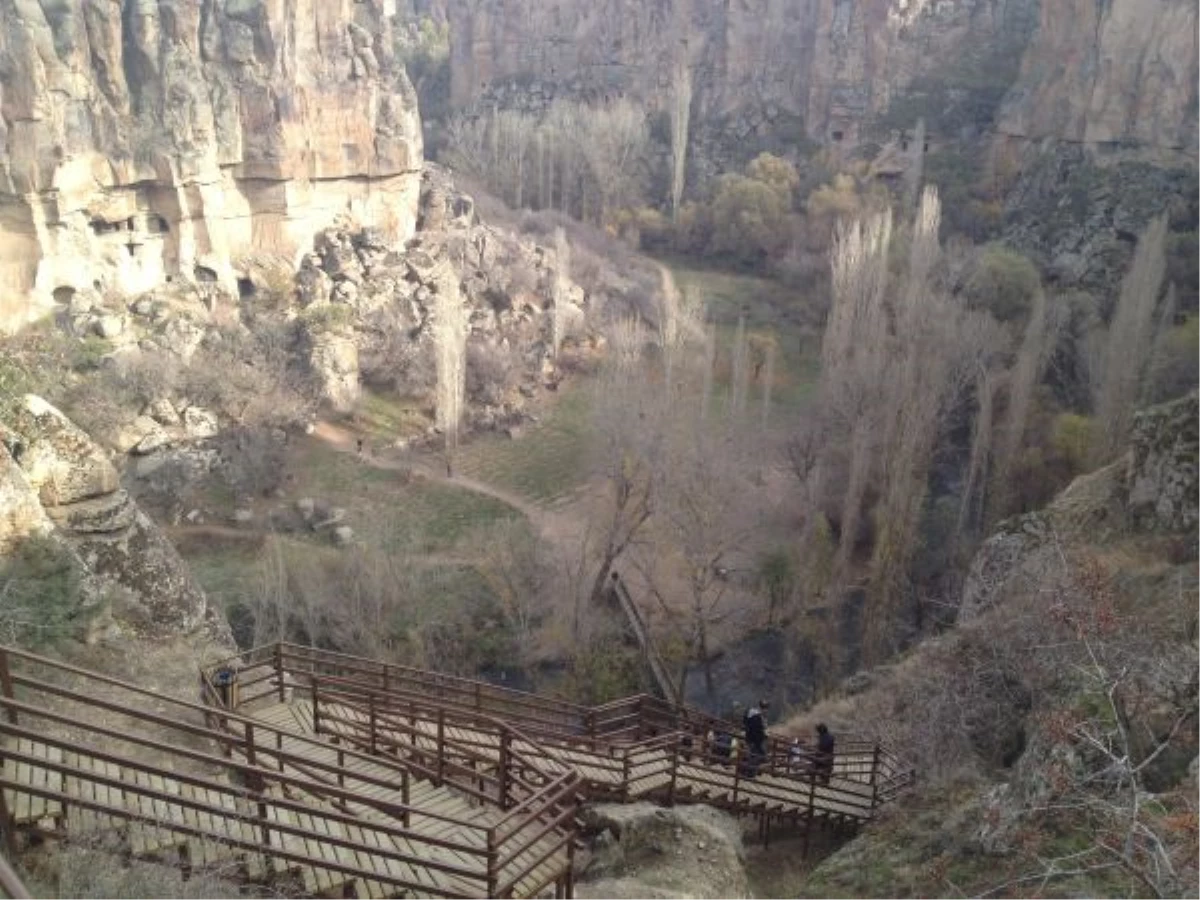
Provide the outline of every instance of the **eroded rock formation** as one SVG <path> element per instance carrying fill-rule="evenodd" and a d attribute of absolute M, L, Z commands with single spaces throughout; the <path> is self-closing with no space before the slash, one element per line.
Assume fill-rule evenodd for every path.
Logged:
<path fill-rule="evenodd" d="M 413 234 L 423 146 L 415 94 L 391 47 L 393 1 L 365 0 L 11 0 L 0 4 L 0 328 L 12 329 L 87 287 L 135 295 L 172 278 L 221 283 L 232 290 L 248 255 L 275 255 L 292 264 L 316 234 L 345 212 L 398 244 Z"/>
<path fill-rule="evenodd" d="M 211 607 L 175 549 L 123 489 L 117 472 L 105 452 L 52 405 L 35 396 L 28 396 L 0 428 L 4 440 L 0 450 L 0 556 L 14 552 L 29 537 L 51 537 L 78 559 L 89 583 L 84 593 L 87 603 L 104 596 L 103 624 L 133 638 L 175 638 L 204 631 L 216 644 L 228 644 L 229 632 L 222 615 Z"/>

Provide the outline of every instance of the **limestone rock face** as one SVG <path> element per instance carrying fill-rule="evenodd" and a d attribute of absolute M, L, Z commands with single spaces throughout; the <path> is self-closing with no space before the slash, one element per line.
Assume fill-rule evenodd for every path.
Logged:
<path fill-rule="evenodd" d="M 999 128 L 1004 135 L 1036 140 L 1050 138 L 1110 145 L 1134 145 L 1179 161 L 1195 156 L 1197 112 L 1197 8 L 1192 0 L 740 0 L 692 0 L 691 4 L 621 0 L 600 4 L 585 0 L 450 0 L 452 100 L 459 105 L 502 93 L 504 84 L 523 84 L 525 104 L 561 91 L 597 98 L 626 93 L 655 100 L 665 110 L 682 31 L 677 10 L 691 9 L 683 18 L 695 84 L 694 125 L 732 129 L 731 139 L 743 139 L 801 125 L 810 138 L 825 141 L 854 140 L 861 126 L 912 86 L 995 80 L 987 88 L 1005 97 Z"/>
<path fill-rule="evenodd" d="M 1197 528 L 1197 495 L 1200 488 L 1198 477 L 1198 395 L 1194 392 L 1187 397 L 1143 411 L 1135 417 L 1127 479 L 1129 486 L 1128 506 L 1135 526 L 1138 530 L 1151 531 L 1186 532 Z"/>
<path fill-rule="evenodd" d="M 397 246 L 413 234 L 423 148 L 415 94 L 391 47 L 395 3 L 379 0 L 101 0 L 87 3 L 19 1 L 0 5 L 0 319 L 0 327 L 11 330 L 45 310 L 52 300 L 68 304 L 74 292 L 95 287 L 133 293 L 152 289 L 169 277 L 234 288 L 234 265 L 248 254 L 269 254 L 295 261 L 317 232 L 347 213 Z"/>
<path fill-rule="evenodd" d="M 1000 133 L 1032 139 L 1055 138 L 1100 145 L 1136 145 L 1158 151 L 1161 159 L 1194 158 L 1197 135 L 1197 4 L 1189 0 L 1057 0 L 1041 4 L 1039 24 L 1022 62 L 1021 73 L 1007 97 L 997 122 Z"/>
<path fill-rule="evenodd" d="M 12 551 L 20 541 L 34 535 L 49 535 L 64 543 L 83 564 L 95 592 L 110 587 L 119 599 L 111 611 L 122 627 L 141 637 L 176 637 L 204 630 L 221 645 L 230 643 L 228 627 L 220 613 L 209 607 L 205 596 L 172 546 L 120 485 L 116 472 L 102 450 L 55 408 L 38 397 L 30 396 L 0 430 L 5 434 L 4 449 L 0 449 L 0 555 Z"/>

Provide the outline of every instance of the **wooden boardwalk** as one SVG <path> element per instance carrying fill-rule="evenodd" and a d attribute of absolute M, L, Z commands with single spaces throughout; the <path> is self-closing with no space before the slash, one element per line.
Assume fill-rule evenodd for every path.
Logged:
<path fill-rule="evenodd" d="M 22 832 L 79 840 L 100 836 L 119 853 L 181 865 L 188 871 L 205 870 L 236 880 L 274 885 L 273 889 L 316 896 L 422 897 L 537 896 L 552 886 L 560 895 L 569 893 L 578 797 L 574 775 L 549 780 L 528 794 L 520 815 L 420 777 L 387 757 L 371 756 L 304 733 L 299 722 L 284 727 L 141 690 L 137 687 L 7 648 L 0 650 L 0 812 L 9 853 L 17 851 Z"/>
<path fill-rule="evenodd" d="M 776 824 L 857 826 L 912 778 L 893 756 L 879 745 L 845 742 L 827 778 L 811 758 L 790 756 L 779 743 L 752 769 L 735 754 L 720 755 L 715 735 L 729 725 L 695 710 L 641 695 L 592 709 L 428 672 L 279 644 L 249 652 L 201 673 L 202 703 L 173 698 L 11 648 L 0 647 L 0 824 L 10 856 L 25 833 L 78 840 L 101 834 L 119 852 L 295 894 L 344 897 L 448 897 L 572 895 L 578 804 L 585 799 L 703 802 L 758 819 L 764 839 Z"/>

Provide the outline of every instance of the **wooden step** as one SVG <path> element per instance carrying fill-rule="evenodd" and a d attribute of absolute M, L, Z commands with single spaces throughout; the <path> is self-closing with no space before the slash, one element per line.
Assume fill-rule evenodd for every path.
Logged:
<path fill-rule="evenodd" d="M 16 825 L 33 825 L 37 827 L 54 828 L 62 818 L 63 811 L 61 802 L 23 792 L 18 789 L 5 788 L 4 799 Z M 62 792 L 64 781 L 63 774 L 31 762 L 4 760 L 4 775 L 17 783 L 46 790 Z M 57 763 L 63 763 L 63 751 L 59 748 L 25 738 L 18 738 L 13 746 L 14 751 Z"/>

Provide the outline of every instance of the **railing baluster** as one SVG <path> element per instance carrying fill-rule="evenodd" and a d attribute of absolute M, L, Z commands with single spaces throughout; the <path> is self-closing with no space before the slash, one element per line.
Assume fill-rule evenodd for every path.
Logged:
<path fill-rule="evenodd" d="M 10 700 L 14 699 L 14 695 L 8 650 L 0 647 L 0 687 L 4 696 Z M 9 722 L 14 725 L 18 723 L 17 710 L 9 705 L 6 709 L 6 714 Z"/>
<path fill-rule="evenodd" d="M 283 650 L 281 643 L 276 643 L 274 650 L 274 665 L 278 686 L 278 695 L 280 704 L 286 702 L 286 692 L 284 679 Z"/>

